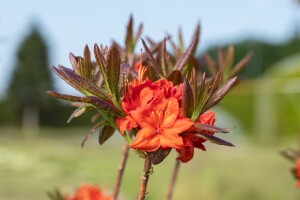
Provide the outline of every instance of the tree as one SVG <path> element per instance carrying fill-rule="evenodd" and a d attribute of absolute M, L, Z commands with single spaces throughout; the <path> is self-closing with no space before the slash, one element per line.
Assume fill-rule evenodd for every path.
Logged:
<path fill-rule="evenodd" d="M 7 93 L 7 99 L 10 104 L 17 113 L 21 113 L 22 124 L 22 128 L 27 131 L 29 130 L 32 132 L 37 130 L 39 126 L 39 109 L 50 103 L 49 98 L 45 95 L 45 91 L 53 88 L 53 83 L 50 72 L 48 62 L 48 48 L 45 39 L 44 39 L 36 26 L 32 26 L 30 33 L 24 39 L 17 50 L 16 61 L 14 69 Z"/>

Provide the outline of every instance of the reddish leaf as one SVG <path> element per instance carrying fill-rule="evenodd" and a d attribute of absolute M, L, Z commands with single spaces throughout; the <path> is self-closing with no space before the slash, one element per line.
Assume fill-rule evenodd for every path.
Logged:
<path fill-rule="evenodd" d="M 104 142 L 105 142 L 114 134 L 115 130 L 113 127 L 106 125 L 101 129 L 103 130 L 100 130 L 98 140 L 100 145 L 104 144 Z"/>
<path fill-rule="evenodd" d="M 150 157 L 152 164 L 156 165 L 160 163 L 168 156 L 172 149 L 170 148 L 168 149 L 159 149 L 154 152 L 150 153 Z"/>
<path fill-rule="evenodd" d="M 214 126 L 209 125 L 207 124 L 195 123 L 194 127 L 195 125 L 195 129 L 196 128 L 203 131 L 207 131 L 215 133 L 228 133 L 228 130 Z"/>
<path fill-rule="evenodd" d="M 192 90 L 188 81 L 186 80 L 188 79 L 184 79 L 183 88 L 182 103 L 183 111 L 183 115 L 186 117 L 190 118 L 194 110 L 194 98 Z"/>
<path fill-rule="evenodd" d="M 197 135 L 211 142 L 212 143 L 219 144 L 217 145 L 222 145 L 226 146 L 235 147 L 234 145 L 229 142 L 228 142 L 224 140 L 209 134 L 203 133 L 197 133 Z"/>

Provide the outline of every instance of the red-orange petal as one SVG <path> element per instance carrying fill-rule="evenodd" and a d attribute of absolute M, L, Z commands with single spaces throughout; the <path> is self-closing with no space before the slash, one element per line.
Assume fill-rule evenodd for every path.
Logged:
<path fill-rule="evenodd" d="M 121 118 L 117 118 L 116 120 L 116 124 L 118 128 L 119 129 L 121 134 L 124 135 L 124 131 L 127 130 L 131 130 L 132 128 L 136 128 L 138 126 L 136 122 L 129 116 L 128 116 Z"/>
<path fill-rule="evenodd" d="M 156 129 L 154 129 L 150 127 L 145 127 L 138 131 L 138 132 L 135 139 L 131 144 L 130 147 L 136 149 L 148 152 L 151 152 L 157 150 L 160 146 L 160 140 L 155 130 Z"/>
<path fill-rule="evenodd" d="M 164 127 L 171 127 L 174 123 L 177 118 L 179 110 L 179 106 L 177 100 L 174 98 L 170 98 L 167 104 L 167 106 L 164 112 L 164 117 L 162 125 Z"/>
<path fill-rule="evenodd" d="M 171 132 L 162 131 L 161 135 L 160 133 L 159 136 L 160 140 L 160 144 L 163 149 L 168 148 L 176 148 L 176 149 L 184 147 L 183 146 L 183 142 L 182 137 L 181 137 L 177 134 L 175 134 Z"/>
<path fill-rule="evenodd" d="M 194 122 L 192 121 L 188 118 L 179 118 L 181 119 L 176 119 L 172 127 L 163 127 L 164 129 L 164 131 L 173 133 L 174 134 L 180 134 L 187 130 L 193 125 L 194 125 Z"/>

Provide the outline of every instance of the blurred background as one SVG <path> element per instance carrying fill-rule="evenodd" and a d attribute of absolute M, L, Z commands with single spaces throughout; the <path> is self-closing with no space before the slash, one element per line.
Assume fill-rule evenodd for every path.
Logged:
<path fill-rule="evenodd" d="M 169 34 L 177 40 L 179 27 L 182 31 L 185 44 L 189 43 L 197 23 L 201 23 L 201 35 L 197 53 L 199 60 L 207 51 L 213 58 L 217 58 L 217 48 L 225 48 L 229 45 L 235 45 L 235 63 L 250 51 L 254 53 L 253 57 L 241 74 L 243 81 L 213 110 L 217 112 L 217 125 L 229 129 L 230 133 L 221 137 L 235 144 L 237 148 L 230 148 L 207 144 L 207 152 L 197 152 L 194 159 L 187 164 L 182 165 L 173 199 L 216 199 L 220 200 L 245 199 L 261 199 L 265 200 L 300 199 L 300 191 L 296 187 L 290 170 L 294 165 L 281 157 L 278 152 L 287 147 L 299 148 L 300 141 L 300 0 L 283 0 L 271 1 L 265 0 L 191 1 L 138 1 L 114 0 L 110 1 L 82 0 L 25 1 L 3 0 L 0 3 L 0 185 L 0 199 L 6 200 L 47 199 L 46 192 L 58 187 L 65 193 L 70 193 L 81 183 L 90 183 L 99 184 L 107 193 L 111 193 L 115 179 L 123 141 L 117 134 L 108 142 L 100 147 L 97 142 L 97 136 L 90 137 L 84 149 L 80 148 L 81 140 L 91 127 L 90 117 L 95 113 L 87 114 L 67 124 L 67 119 L 74 109 L 65 102 L 57 101 L 45 95 L 45 90 L 56 90 L 63 93 L 76 94 L 75 90 L 68 86 L 51 72 L 49 66 L 61 65 L 70 67 L 69 54 L 82 55 L 85 44 L 92 47 L 94 43 L 109 45 L 113 40 L 124 45 L 126 27 L 131 13 L 134 18 L 134 28 L 141 22 L 144 26 L 142 37 L 150 36 L 155 41 L 159 41 Z M 160 165 L 156 166 L 150 180 L 148 199 L 164 199 L 167 186 L 176 155 L 175 152 Z M 121 191 L 122 199 L 135 199 L 142 170 L 143 161 L 131 152 Z"/>

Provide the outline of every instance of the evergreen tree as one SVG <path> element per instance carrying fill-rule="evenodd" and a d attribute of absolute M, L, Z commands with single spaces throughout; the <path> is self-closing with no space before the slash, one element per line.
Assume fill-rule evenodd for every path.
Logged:
<path fill-rule="evenodd" d="M 8 97 L 8 102 L 13 106 L 15 111 L 21 116 L 22 112 L 22 127 L 26 130 L 34 131 L 39 127 L 39 110 L 43 107 L 50 103 L 49 98 L 45 95 L 45 91 L 53 89 L 53 83 L 49 69 L 48 58 L 48 48 L 46 42 L 36 26 L 33 26 L 29 34 L 21 43 L 17 51 L 16 61 L 10 84 L 7 91 Z"/>

